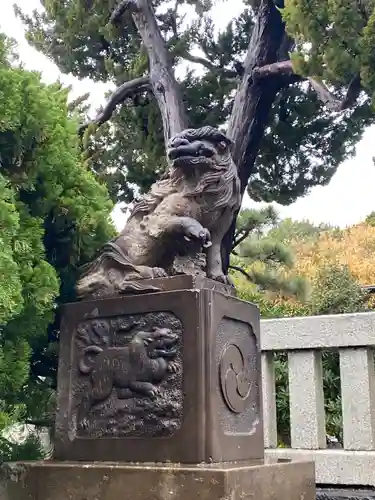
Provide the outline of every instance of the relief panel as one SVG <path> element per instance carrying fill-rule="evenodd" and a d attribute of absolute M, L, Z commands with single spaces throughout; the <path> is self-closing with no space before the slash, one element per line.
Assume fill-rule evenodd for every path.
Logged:
<path fill-rule="evenodd" d="M 76 329 L 74 338 L 71 394 L 72 408 L 72 418 L 75 423 L 77 437 L 99 438 L 104 437 L 154 437 L 171 436 L 181 427 L 183 398 L 182 381 L 182 322 L 171 312 L 154 312 L 106 318 L 96 317 L 81 322 Z"/>

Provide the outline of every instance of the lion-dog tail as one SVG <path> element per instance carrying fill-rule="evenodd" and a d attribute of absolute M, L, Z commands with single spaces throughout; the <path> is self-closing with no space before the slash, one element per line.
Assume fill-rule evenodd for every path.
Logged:
<path fill-rule="evenodd" d="M 94 361 L 92 358 L 94 354 L 94 357 L 104 351 L 101 347 L 92 345 L 94 346 L 89 346 L 84 349 L 83 351 L 83 355 L 79 362 L 79 369 L 83 375 L 89 375 L 92 371 L 94 363 Z"/>

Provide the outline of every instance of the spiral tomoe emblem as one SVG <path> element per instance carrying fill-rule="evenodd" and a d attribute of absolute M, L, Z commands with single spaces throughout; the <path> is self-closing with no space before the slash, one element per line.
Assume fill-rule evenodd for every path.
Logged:
<path fill-rule="evenodd" d="M 230 410 L 236 413 L 240 413 L 244 412 L 250 399 L 250 393 L 254 382 L 250 379 L 250 374 L 249 369 L 244 358 L 244 354 L 239 346 L 234 344 L 229 344 L 224 349 L 220 362 L 220 381 L 222 393 L 226 403 Z"/>

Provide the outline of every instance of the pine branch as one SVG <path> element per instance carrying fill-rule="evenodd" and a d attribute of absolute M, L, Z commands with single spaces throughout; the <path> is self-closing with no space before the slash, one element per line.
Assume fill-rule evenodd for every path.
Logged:
<path fill-rule="evenodd" d="M 229 265 L 229 269 L 231 269 L 239 272 L 243 275 L 251 282 L 253 281 L 253 280 L 249 273 L 248 274 L 245 270 L 238 266 L 233 265 Z"/>
<path fill-rule="evenodd" d="M 54 425 L 54 421 L 50 419 L 40 419 L 36 420 L 32 419 L 30 420 L 26 420 L 25 423 L 27 425 L 32 425 L 36 427 L 51 427 Z"/>
<path fill-rule="evenodd" d="M 232 249 L 232 253 L 235 248 L 248 238 L 248 236 L 257 228 L 259 232 L 263 227 L 270 225 L 274 225 L 278 221 L 278 217 L 277 213 L 272 206 L 268 206 L 268 207 L 259 211 L 255 210 L 248 209 L 243 212 L 248 214 L 246 222 L 237 221 L 237 227 L 234 235 Z"/>
<path fill-rule="evenodd" d="M 183 50 L 181 54 L 178 54 L 179 56 L 187 61 L 191 62 L 195 64 L 198 64 L 215 73 L 224 73 L 225 71 L 224 69 L 217 66 L 208 59 L 204 57 L 192 55 L 188 50 Z M 180 37 L 178 33 L 177 24 L 177 17 L 178 7 L 181 3 L 181 0 L 176 0 L 174 9 L 171 13 L 171 26 L 174 38 L 176 41 L 180 41 Z"/>
<path fill-rule="evenodd" d="M 202 57 L 196 56 L 187 51 L 184 51 L 181 55 L 182 58 L 186 60 L 203 66 L 207 69 L 213 72 L 216 72 L 220 70 L 216 65 L 212 63 L 207 59 Z"/>
<path fill-rule="evenodd" d="M 356 0 L 357 6 L 359 11 L 361 15 L 365 25 L 367 25 L 369 20 L 369 16 L 368 14 L 363 0 Z"/>
<path fill-rule="evenodd" d="M 326 85 L 322 82 L 310 77 L 306 78 L 310 83 L 310 84 L 326 107 L 332 111 L 340 112 L 350 108 L 355 104 L 359 96 L 361 89 L 361 82 L 360 75 L 356 75 L 349 84 L 345 98 L 342 100 L 337 99 L 330 91 Z M 257 81 L 267 78 L 277 76 L 290 76 L 294 75 L 298 77 L 293 71 L 292 60 L 282 61 L 260 67 L 254 68 L 253 73 L 253 78 Z M 302 80 L 305 79 L 301 77 Z"/>
<path fill-rule="evenodd" d="M 253 230 L 255 226 L 251 227 L 253 228 L 247 229 L 245 230 L 244 234 L 243 234 L 240 236 L 235 236 L 232 248 L 232 251 L 246 239 L 250 234 Z"/>
<path fill-rule="evenodd" d="M 209 70 L 214 71 L 217 69 L 216 66 L 207 59 L 203 57 L 195 56 L 188 51 L 189 50 L 184 50 L 179 56 L 186 60 L 203 66 Z M 181 0 L 176 0 L 174 8 L 171 12 L 171 27 L 175 41 L 180 41 L 180 37 L 178 33 L 177 22 L 178 7 L 181 3 Z"/>
<path fill-rule="evenodd" d="M 237 66 L 238 69 L 233 71 L 227 70 L 224 68 L 217 66 L 206 58 L 198 56 L 195 56 L 187 50 L 178 55 L 185 60 L 202 66 L 213 73 L 216 76 L 225 78 L 227 82 L 240 83 L 241 71 L 243 69 L 239 62 Z"/>
<path fill-rule="evenodd" d="M 86 102 L 89 97 L 90 97 L 90 93 L 88 92 L 68 103 L 68 110 L 69 112 L 73 112 L 75 110 L 81 105 Z"/>
<path fill-rule="evenodd" d="M 149 76 L 144 76 L 124 83 L 113 92 L 103 110 L 99 112 L 97 116 L 92 120 L 85 123 L 80 126 L 78 131 L 80 135 L 92 124 L 101 125 L 106 122 L 112 117 L 113 113 L 118 105 L 123 103 L 126 99 L 150 89 L 150 83 Z"/>
<path fill-rule="evenodd" d="M 135 0 L 122 0 L 113 12 L 110 18 L 110 23 L 113 24 L 117 24 L 120 20 L 123 15 L 127 10 L 131 10 L 132 11 L 137 10 L 137 1 Z"/>

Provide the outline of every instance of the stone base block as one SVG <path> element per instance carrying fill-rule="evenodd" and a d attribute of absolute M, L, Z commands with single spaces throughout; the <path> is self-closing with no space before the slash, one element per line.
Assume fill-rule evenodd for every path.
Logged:
<path fill-rule="evenodd" d="M 189 500 L 315 500 L 315 476 L 313 463 L 282 463 L 266 465 L 253 463 L 241 464 L 217 464 L 197 466 L 183 466 L 179 464 L 157 465 L 153 464 L 127 465 L 104 463 L 36 462 L 3 465 L 1 469 L 0 488 L 0 500 Z"/>
<path fill-rule="evenodd" d="M 193 280 L 186 276 L 151 281 L 160 288 L 160 292 L 76 303 L 65 306 L 60 338 L 60 354 L 58 400 L 55 441 L 55 456 L 57 460 L 181 463 L 186 464 L 228 462 L 260 459 L 264 457 L 263 423 L 261 401 L 261 361 L 259 331 L 259 311 L 256 306 L 222 293 L 222 285 L 210 280 Z"/>

